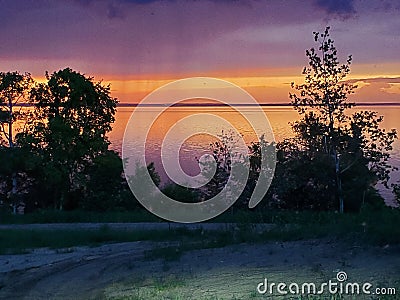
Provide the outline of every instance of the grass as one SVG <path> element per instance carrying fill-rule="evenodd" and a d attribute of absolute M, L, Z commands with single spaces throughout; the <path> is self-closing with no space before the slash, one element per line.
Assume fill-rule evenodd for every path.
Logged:
<path fill-rule="evenodd" d="M 102 293 L 102 299 L 123 300 L 166 299 L 173 299 L 177 300 L 190 299 L 226 300 L 249 299 L 276 299 L 311 300 L 331 300 L 354 299 L 382 299 L 380 300 L 390 299 L 394 300 L 400 298 L 398 295 L 384 295 L 376 298 L 364 295 L 352 295 L 330 294 L 326 293 L 322 295 L 302 295 L 270 296 L 260 295 L 257 291 L 252 291 L 247 284 L 239 288 L 234 288 L 234 291 L 227 289 L 222 286 L 223 291 L 218 292 L 214 290 L 218 287 L 214 285 L 211 290 L 207 290 L 207 286 L 210 282 L 206 276 L 202 275 L 189 278 L 182 275 L 171 274 L 163 277 L 160 275 L 155 275 L 151 277 L 147 277 L 132 279 L 117 283 L 107 287 Z M 253 283 L 252 279 L 248 283 Z M 256 282 L 256 278 L 252 278 Z"/>
<path fill-rule="evenodd" d="M 369 208 L 364 209 L 361 213 L 348 213 L 341 215 L 335 212 L 296 211 L 274 210 L 256 207 L 256 209 L 228 210 L 215 218 L 206 222 L 221 223 L 239 223 L 243 224 L 250 223 L 292 224 L 305 224 L 307 223 L 320 224 L 335 222 L 340 222 L 344 219 L 351 219 L 355 220 L 363 218 L 385 217 L 400 216 L 400 209 L 382 208 L 376 211 Z M 77 210 L 71 211 L 47 210 L 41 210 L 23 215 L 14 215 L 0 210 L 0 224 L 23 224 L 56 223 L 130 223 L 153 222 L 167 222 L 157 217 L 143 208 L 132 211 L 122 211 L 94 212 Z"/>
<path fill-rule="evenodd" d="M 56 249 L 85 245 L 92 246 L 107 243 L 141 241 L 180 241 L 177 245 L 172 247 L 158 248 L 147 254 L 148 258 L 162 258 L 166 260 L 177 260 L 184 252 L 195 249 L 216 248 L 239 243 L 257 243 L 271 241 L 288 241 L 325 238 L 330 238 L 370 245 L 377 245 L 382 246 L 396 244 L 400 244 L 400 214 L 399 210 L 384 209 L 374 212 L 367 210 L 357 214 L 349 214 L 298 212 L 284 212 L 276 213 L 267 223 L 275 224 L 272 229 L 261 231 L 255 230 L 250 213 L 244 218 L 245 214 L 241 215 L 236 228 L 216 231 L 191 231 L 187 229 L 161 230 L 131 230 L 123 231 L 113 230 L 105 225 L 98 230 L 46 230 L 4 229 L 0 230 L 0 254 L 9 253 L 24 253 L 30 249 L 45 247 Z M 102 220 L 115 221 L 117 216 L 128 216 L 123 214 L 102 215 Z M 26 221 L 33 216 L 25 215 L 20 220 Z"/>
<path fill-rule="evenodd" d="M 168 277 L 160 278 L 156 277 L 150 278 L 143 278 L 129 281 L 122 284 L 116 284 L 104 292 L 109 295 L 103 297 L 106 299 L 121 300 L 127 300 L 156 299 L 187 299 L 187 297 L 179 296 L 179 289 L 185 286 L 185 280 L 176 276 L 170 276 Z M 160 294 L 165 295 L 160 298 Z"/>
<path fill-rule="evenodd" d="M 384 220 L 377 218 L 373 221 L 370 218 L 368 223 L 352 217 L 344 217 L 334 222 L 318 224 L 313 224 L 309 222 L 301 224 L 290 224 L 282 225 L 278 224 L 273 228 L 268 230 L 260 231 L 255 230 L 250 224 L 238 226 L 238 228 L 229 230 L 213 232 L 204 232 L 200 238 L 194 239 L 181 239 L 178 245 L 163 247 L 158 247 L 145 253 L 148 259 L 155 259 L 160 258 L 169 261 L 179 260 L 182 254 L 188 251 L 201 249 L 218 248 L 224 247 L 230 245 L 244 243 L 260 243 L 274 241 L 279 241 L 283 242 L 301 240 L 329 238 L 362 246 L 364 245 L 381 246 L 400 244 L 400 227 L 392 225 L 400 221 L 397 214 L 390 217 L 388 215 Z"/>
<path fill-rule="evenodd" d="M 246 298 L 233 296 L 221 297 L 210 291 L 193 291 L 189 281 L 196 278 L 193 278 L 182 277 L 181 275 L 172 274 L 165 276 L 155 276 L 151 277 L 137 278 L 114 284 L 103 291 L 103 298 L 111 300 L 132 300 L 163 299 L 168 300 L 172 299 L 177 300 L 195 299 L 214 300 L 220 300 L 227 299 L 231 300 L 248 299 L 260 299 L 259 295 L 255 292 L 248 292 Z M 199 288 L 195 286 L 194 288 Z"/>
<path fill-rule="evenodd" d="M 144 209 L 134 211 L 125 211 L 121 212 L 117 211 L 103 212 L 91 212 L 78 210 L 72 211 L 46 210 L 41 210 L 23 215 L 15 215 L 4 212 L 0 213 L 0 224 L 27 224 L 60 223 L 119 223 L 142 222 L 162 222 L 162 220 Z"/>
<path fill-rule="evenodd" d="M 31 249 L 44 247 L 52 249 L 61 249 L 76 246 L 94 246 L 106 243 L 145 241 L 167 241 L 181 239 L 187 234 L 192 236 L 191 232 L 185 232 L 181 230 L 155 230 L 141 231 L 137 230 L 133 231 L 125 231 L 111 230 L 106 225 L 97 230 L 24 230 L 22 229 L 0 230 L 0 254 L 12 254 L 25 253 Z"/>

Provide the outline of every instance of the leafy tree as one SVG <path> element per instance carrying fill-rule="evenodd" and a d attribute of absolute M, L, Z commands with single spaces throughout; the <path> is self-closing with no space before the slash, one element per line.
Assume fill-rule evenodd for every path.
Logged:
<path fill-rule="evenodd" d="M 161 182 L 161 178 L 155 168 L 154 162 L 150 162 L 146 167 L 140 166 L 137 162 L 134 171 L 134 175 L 129 175 L 125 177 L 130 186 L 140 186 L 140 189 L 135 189 L 135 195 L 140 199 L 151 197 L 153 197 L 154 193 L 159 190 L 159 186 Z M 130 191 L 127 196 L 127 200 L 125 203 L 125 207 L 130 209 L 131 208 L 135 208 L 139 202 L 134 198 L 132 200 L 132 194 Z M 152 179 L 153 183 L 147 181 L 143 181 L 143 179 L 146 175 L 150 175 L 151 180 Z M 123 163 L 127 163 L 127 160 L 123 160 Z"/>
<path fill-rule="evenodd" d="M 166 185 L 162 190 L 162 192 L 167 196 L 177 201 L 178 201 L 186 203 L 195 203 L 199 202 L 199 195 L 198 190 L 182 186 L 178 184 L 173 183 Z"/>
<path fill-rule="evenodd" d="M 116 152 L 108 150 L 105 153 L 94 158 L 92 164 L 88 167 L 86 172 L 87 180 L 83 190 L 81 203 L 76 203 L 76 205 L 86 210 L 97 211 L 106 211 L 124 207 L 123 199 L 124 193 L 127 188 L 126 183 L 122 176 L 122 160 Z"/>
<path fill-rule="evenodd" d="M 263 180 L 265 180 L 259 176 L 263 168 L 265 173 L 270 175 L 267 176 L 274 176 L 275 171 L 275 164 L 276 158 L 275 154 L 276 150 L 276 146 L 275 142 L 266 141 L 264 136 L 262 135 L 257 142 L 253 142 L 248 146 L 249 164 L 249 170 L 248 179 L 246 185 L 235 206 L 239 208 L 248 208 L 249 202 L 258 183 L 259 184 L 264 184 Z M 265 197 L 270 198 L 274 195 L 271 193 L 272 185 L 271 185 Z M 256 206 L 261 208 L 270 202 L 264 201 Z"/>
<path fill-rule="evenodd" d="M 21 74 L 18 72 L 0 72 L 0 148 L 8 146 L 8 149 L 1 149 L 2 155 L 0 158 L 0 163 L 2 166 L 0 173 L 0 193 L 6 194 L 6 200 L 12 204 L 14 213 L 16 212 L 16 206 L 18 201 L 17 196 L 18 190 L 24 187 L 18 187 L 18 183 L 26 183 L 25 179 L 26 175 L 21 161 L 17 161 L 19 150 L 15 149 L 15 144 L 14 133 L 17 129 L 14 125 L 19 122 L 23 122 L 27 116 L 27 112 L 23 110 L 23 104 L 29 101 L 29 92 L 34 83 L 29 73 Z"/>
<path fill-rule="evenodd" d="M 211 154 L 216 165 L 214 175 L 211 179 L 201 190 L 201 196 L 203 200 L 207 200 L 213 197 L 222 191 L 228 180 L 230 175 L 231 169 L 231 165 L 232 159 L 230 153 L 230 149 L 232 146 L 233 140 L 233 136 L 222 132 L 223 133 L 219 136 L 220 140 L 210 144 Z M 202 161 L 198 160 L 198 162 L 202 167 L 202 172 L 208 179 L 212 173 L 215 169 L 210 165 L 214 162 L 210 161 Z"/>
<path fill-rule="evenodd" d="M 93 78 L 85 76 L 68 68 L 51 74 L 46 73 L 47 83 L 40 84 L 31 91 L 31 98 L 35 105 L 35 116 L 30 121 L 25 131 L 18 136 L 19 143 L 42 157 L 41 174 L 37 179 L 44 193 L 50 193 L 55 200 L 54 205 L 61 210 L 67 201 L 78 192 L 83 190 L 87 181 L 86 170 L 95 162 L 97 157 L 107 153 L 109 142 L 105 134 L 110 131 L 116 109 L 117 100 L 110 96 L 110 86 L 105 86 L 100 82 L 94 82 Z"/>
<path fill-rule="evenodd" d="M 400 207 L 400 183 L 395 183 L 397 184 L 392 184 L 393 192 L 395 196 L 395 200 L 398 202 L 396 203 L 398 208 Z"/>
<path fill-rule="evenodd" d="M 327 28 L 324 33 L 314 32 L 314 40 L 318 45 L 318 49 L 312 48 L 306 51 L 310 66 L 303 68 L 304 84 L 292 84 L 292 88 L 296 89 L 298 93 L 290 93 L 292 104 L 301 116 L 300 120 L 291 124 L 295 134 L 295 139 L 287 140 L 280 145 L 280 163 L 286 166 L 288 176 L 294 177 L 296 183 L 290 190 L 298 195 L 303 195 L 307 198 L 313 194 L 328 202 L 319 206 L 325 208 L 338 207 L 340 211 L 344 212 L 344 200 L 355 207 L 359 206 L 360 198 L 356 195 L 361 193 L 364 202 L 366 191 L 379 180 L 387 185 L 390 171 L 392 167 L 388 164 L 389 152 L 392 148 L 392 144 L 397 135 L 395 130 L 387 132 L 379 127 L 384 117 L 378 116 L 376 112 L 366 111 L 355 112 L 351 116 L 345 112 L 355 104 L 348 101 L 348 96 L 354 92 L 355 86 L 344 80 L 350 71 L 352 56 L 348 57 L 345 64 L 340 64 L 337 55 L 337 50 Z M 338 205 L 330 203 L 333 194 Z M 358 203 L 351 204 L 351 200 L 358 197 Z"/>
<path fill-rule="evenodd" d="M 215 170 L 215 174 L 205 186 L 200 188 L 198 192 L 203 201 L 211 198 L 218 194 L 226 185 L 231 175 L 232 181 L 236 183 L 247 177 L 246 184 L 238 199 L 231 208 L 231 212 L 235 209 L 248 209 L 249 202 L 256 186 L 259 180 L 259 176 L 262 168 L 267 168 L 267 173 L 271 172 L 274 168 L 270 163 L 275 161 L 275 157 L 270 157 L 271 153 L 275 154 L 275 144 L 265 140 L 264 136 L 261 136 L 258 142 L 251 143 L 247 148 L 248 161 L 242 155 L 234 151 L 235 146 L 239 143 L 240 136 L 231 131 L 227 132 L 222 131 L 222 134 L 218 135 L 219 141 L 210 144 L 210 149 L 212 153 L 212 157 L 216 164 L 215 169 L 210 166 L 210 161 L 199 162 L 203 167 L 202 172 L 208 178 L 212 177 L 206 172 L 212 172 Z M 232 171 L 232 163 L 236 163 L 236 171 L 239 173 L 235 175 Z"/>
<path fill-rule="evenodd" d="M 26 204 L 26 208 L 32 208 L 35 204 L 37 198 L 31 198 L 30 195 L 31 189 L 34 184 L 34 176 L 37 165 L 40 161 L 39 158 L 32 153 L 23 148 L 14 146 L 13 148 L 5 147 L 0 147 L 0 202 L 8 204 L 11 206 L 13 213 L 16 213 L 16 208 L 18 204 L 22 202 Z M 28 199 L 32 199 L 34 201 L 28 201 Z"/>
<path fill-rule="evenodd" d="M 0 72 L 0 137 L 1 138 L 3 146 L 5 141 L 11 149 L 14 145 L 14 134 L 15 128 L 12 126 L 18 121 L 23 120 L 25 116 L 26 116 L 22 110 L 23 104 L 29 102 L 29 93 L 34 81 L 29 73 L 21 74 L 17 72 Z"/>

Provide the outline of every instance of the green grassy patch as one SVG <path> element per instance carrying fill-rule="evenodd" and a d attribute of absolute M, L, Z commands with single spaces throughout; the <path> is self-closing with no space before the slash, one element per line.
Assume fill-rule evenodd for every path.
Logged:
<path fill-rule="evenodd" d="M 188 251 L 202 249 L 215 248 L 219 248 L 235 244 L 246 243 L 250 244 L 277 241 L 285 242 L 290 241 L 329 238 L 342 242 L 363 245 L 384 246 L 389 245 L 400 244 L 400 227 L 392 225 L 398 224 L 400 220 L 398 211 L 387 211 L 374 214 L 365 213 L 361 215 L 336 215 L 330 220 L 322 219 L 316 222 L 312 219 L 302 219 L 301 222 L 289 224 L 276 224 L 271 229 L 259 230 L 253 223 L 238 223 L 236 228 L 211 232 L 204 231 L 200 233 L 186 236 L 191 238 L 180 239 L 178 244 L 172 246 L 162 247 L 147 251 L 145 256 L 149 259 L 156 259 L 160 258 L 169 261 L 179 260 L 182 254 Z"/>
<path fill-rule="evenodd" d="M 106 225 L 97 230 L 32 230 L 14 229 L 0 230 L 0 254 L 12 254 L 25 253 L 31 249 L 44 247 L 54 249 L 59 249 L 77 246 L 95 246 L 107 243 L 145 241 L 165 241 L 181 239 L 186 235 L 193 235 L 191 233 L 180 230 L 149 230 L 141 231 L 137 230 L 127 231 L 121 231 L 109 229 Z"/>
<path fill-rule="evenodd" d="M 356 214 L 318 213 L 302 212 L 288 214 L 287 212 L 281 212 L 275 216 L 270 228 L 262 230 L 248 219 L 241 219 L 234 228 L 229 228 L 225 230 L 211 231 L 190 230 L 185 228 L 169 230 L 117 230 L 111 229 L 105 225 L 97 230 L 44 230 L 4 229 L 0 230 L 0 253 L 22 253 L 33 248 L 47 247 L 55 249 L 83 245 L 91 246 L 106 243 L 140 241 L 179 241 L 178 246 L 162 249 L 157 249 L 147 255 L 151 257 L 159 257 L 169 260 L 179 259 L 180 255 L 186 251 L 203 248 L 216 248 L 239 243 L 255 243 L 271 241 L 288 241 L 325 238 L 332 238 L 353 243 L 384 246 L 400 243 L 400 214 L 399 210 L 384 209 L 379 211 L 366 211 Z"/>
<path fill-rule="evenodd" d="M 188 299 L 180 293 L 180 289 L 185 287 L 185 279 L 173 275 L 165 277 L 138 278 L 134 280 L 130 280 L 123 283 L 114 284 L 106 289 L 103 296 L 105 299 L 122 300 L 122 299 L 127 300 L 156 299 Z"/>
<path fill-rule="evenodd" d="M 78 210 L 72 211 L 48 210 L 40 210 L 35 212 L 22 215 L 15 215 L 4 212 L 0 213 L 0 224 L 33 224 L 56 223 L 115 223 L 148 222 L 161 222 L 164 221 L 144 209 L 134 211 L 125 211 L 121 212 L 117 211 L 103 212 L 91 212 Z"/>

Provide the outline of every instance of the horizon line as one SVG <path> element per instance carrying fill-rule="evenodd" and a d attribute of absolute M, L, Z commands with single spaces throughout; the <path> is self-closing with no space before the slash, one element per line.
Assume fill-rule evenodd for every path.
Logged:
<path fill-rule="evenodd" d="M 284 107 L 290 107 L 295 106 L 291 103 L 286 102 L 284 103 L 264 103 L 254 104 L 238 103 L 234 104 L 214 103 L 178 103 L 174 104 L 170 103 L 160 103 L 148 104 L 132 103 L 126 102 L 128 103 L 117 103 L 116 107 L 135 107 L 139 106 L 148 107 L 167 107 L 171 106 L 172 107 L 222 107 L 231 106 L 236 107 L 234 106 L 243 107 L 258 107 L 256 106 L 267 107 L 277 106 Z M 348 104 L 355 106 L 400 106 L 400 102 L 354 102 Z M 17 103 L 12 106 L 18 107 L 31 107 L 35 104 L 25 103 Z M 298 105 L 301 106 L 309 106 L 307 105 Z"/>
<path fill-rule="evenodd" d="M 259 106 L 263 107 L 274 106 L 280 106 L 291 107 L 295 105 L 289 103 L 264 103 L 254 104 L 238 103 L 234 104 L 214 103 L 178 103 L 174 104 L 170 103 L 157 103 L 151 104 L 129 103 L 118 103 L 116 107 L 135 107 L 139 106 L 148 107 L 166 107 L 170 106 L 175 107 L 214 107 L 239 106 L 255 107 Z M 348 103 L 354 106 L 400 106 L 400 102 L 354 102 L 352 103 Z M 308 106 L 306 105 L 298 105 L 301 106 Z"/>

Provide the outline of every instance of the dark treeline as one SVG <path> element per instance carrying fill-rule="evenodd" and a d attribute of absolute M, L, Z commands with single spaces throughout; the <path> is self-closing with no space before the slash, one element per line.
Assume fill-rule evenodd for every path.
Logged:
<path fill-rule="evenodd" d="M 109 142 L 106 135 L 111 129 L 118 101 L 110 96 L 110 88 L 68 68 L 46 76 L 47 83 L 36 83 L 30 75 L 13 72 L 0 73 L 0 201 L 3 209 L 16 212 L 19 206 L 24 206 L 26 211 L 45 208 L 64 210 L 80 209 L 101 211 L 138 209 L 140 205 L 133 197 L 123 176 L 122 160 L 117 153 L 109 149 Z M 313 33 L 317 47 L 305 51 L 310 65 L 304 68 L 304 84 L 291 83 L 294 92 L 290 94 L 291 103 L 300 115 L 300 120 L 291 124 L 295 137 L 277 144 L 277 162 L 274 179 L 266 197 L 256 209 L 273 208 L 277 209 L 310 210 L 359 211 L 364 204 L 379 208 L 384 202 L 375 189 L 377 182 L 381 182 L 400 196 L 400 185 L 388 186 L 389 174 L 395 168 L 388 164 L 393 142 L 397 138 L 395 129 L 388 132 L 380 128 L 382 117 L 371 111 L 362 111 L 348 115 L 347 110 L 355 105 L 348 102 L 348 95 L 354 92 L 355 86 L 344 80 L 350 71 L 351 55 L 343 65 L 338 62 L 336 49 L 327 29 L 322 33 Z M 198 191 L 171 184 L 163 187 L 163 192 L 177 200 L 193 202 L 206 200 L 221 190 L 230 173 L 230 158 L 225 140 L 230 137 L 222 135 L 221 141 L 210 146 L 217 165 L 217 171 L 210 183 Z M 250 175 L 246 187 L 234 209 L 246 207 L 252 191 L 257 183 L 260 172 L 263 148 L 262 142 L 249 145 L 250 165 Z M 154 165 L 150 164 L 148 169 L 156 183 L 160 184 Z M 20 103 L 28 104 L 33 108 L 24 110 Z"/>
<path fill-rule="evenodd" d="M 16 72 L 0 73 L 1 130 L 3 134 L 2 145 L 0 149 L 0 198 L 3 204 L 10 205 L 14 212 L 19 205 L 25 205 L 28 211 L 38 208 L 72 209 L 79 208 L 89 209 L 94 208 L 103 210 L 118 204 L 123 180 L 121 176 L 122 168 L 121 160 L 116 153 L 108 149 L 109 143 L 106 134 L 110 131 L 118 101 L 110 96 L 110 88 L 67 68 L 50 75 L 46 73 L 47 83 L 35 83 L 29 74 L 20 74 Z M 14 107 L 19 101 L 30 102 L 35 109 L 25 110 Z M 19 125 L 18 134 L 13 135 L 15 125 Z"/>

